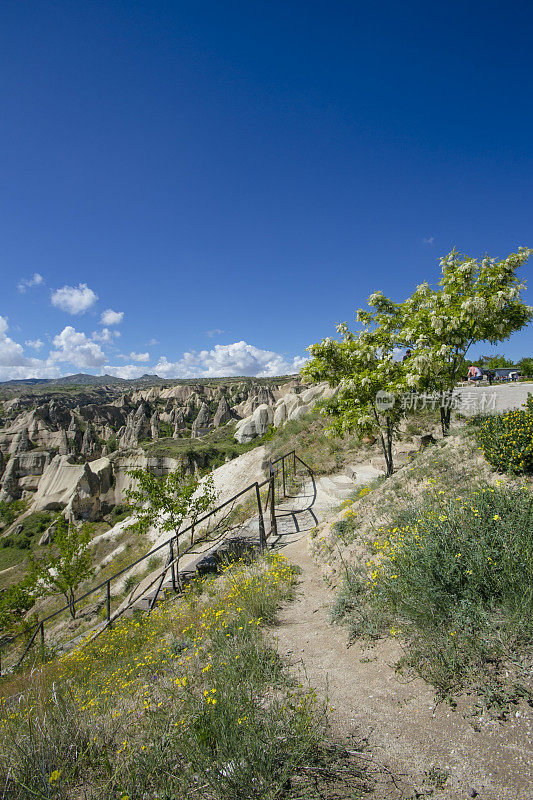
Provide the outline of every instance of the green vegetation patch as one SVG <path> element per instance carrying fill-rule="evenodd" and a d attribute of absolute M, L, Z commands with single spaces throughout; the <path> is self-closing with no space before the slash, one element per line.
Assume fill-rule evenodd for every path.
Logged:
<path fill-rule="evenodd" d="M 175 439 L 170 437 L 162 438 L 152 441 L 140 442 L 147 455 L 159 457 L 169 457 L 177 459 L 186 459 L 191 463 L 195 463 L 201 470 L 212 470 L 224 464 L 228 459 L 232 459 L 254 448 L 263 444 L 272 436 L 268 432 L 265 436 L 248 443 L 241 444 L 234 439 L 235 424 L 231 423 L 211 431 L 199 439 L 186 437 Z"/>
<path fill-rule="evenodd" d="M 505 413 L 486 417 L 478 422 L 479 426 L 477 434 L 480 445 L 486 459 L 493 467 L 502 472 L 506 471 L 518 474 L 533 474 L 533 397 L 529 395 L 524 409 L 511 410 Z"/>
<path fill-rule="evenodd" d="M 325 710 L 312 691 L 297 685 L 261 634 L 264 620 L 273 619 L 278 601 L 290 598 L 295 574 L 284 557 L 277 554 L 248 566 L 238 562 L 228 565 L 220 577 L 193 581 L 182 600 L 161 606 L 151 614 L 124 620 L 90 644 L 25 675 L 5 677 L 0 705 L 0 726 L 3 744 L 0 754 L 0 775 L 5 797 L 14 800 L 31 797 L 144 798 L 187 798 L 191 800 L 272 800 L 282 798 L 359 797 L 371 787 L 351 745 L 349 752 L 327 742 Z"/>
<path fill-rule="evenodd" d="M 0 501 L 0 520 L 6 528 L 9 527 L 26 508 L 26 502 L 22 500 L 16 500 L 10 502 L 4 501 Z"/>
<path fill-rule="evenodd" d="M 0 539 L 0 569 L 5 569 L 16 564 L 20 563 L 26 559 L 31 551 L 37 547 L 40 537 L 53 521 L 56 516 L 52 513 L 46 512 L 36 512 L 24 518 L 18 526 L 8 535 Z"/>
<path fill-rule="evenodd" d="M 317 411 L 303 415 L 297 419 L 288 421 L 282 428 L 276 429 L 267 444 L 271 458 L 275 459 L 292 450 L 296 450 L 298 456 L 319 474 L 329 474 L 342 468 L 360 448 L 360 440 L 355 436 L 351 435 L 343 436 L 326 435 L 326 428 L 329 420 Z"/>
<path fill-rule="evenodd" d="M 388 630 L 405 641 L 406 650 L 400 666 L 411 667 L 434 686 L 442 696 L 472 686 L 483 694 L 490 705 L 502 706 L 521 695 L 533 698 L 525 680 L 527 653 L 533 631 L 533 498 L 525 487 L 514 489 L 486 486 L 463 497 L 448 499 L 436 485 L 423 504 L 404 509 L 393 524 L 380 529 L 376 540 L 366 543 L 370 553 L 364 570 L 348 569 L 345 582 L 335 610 L 335 616 L 348 618 L 355 636 L 379 637 Z"/>

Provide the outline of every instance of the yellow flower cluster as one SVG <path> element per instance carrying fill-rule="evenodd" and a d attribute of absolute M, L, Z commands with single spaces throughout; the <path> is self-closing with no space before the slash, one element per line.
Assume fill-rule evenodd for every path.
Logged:
<path fill-rule="evenodd" d="M 533 414 L 529 406 L 526 410 L 514 410 L 485 420 L 481 426 L 479 437 L 481 448 L 487 461 L 500 470 L 511 470 L 516 473 L 530 472 L 533 468 Z"/>
<path fill-rule="evenodd" d="M 294 581 L 294 573 L 284 555 L 275 554 L 248 566 L 242 560 L 229 564 L 222 569 L 222 575 L 211 578 L 196 578 L 188 584 L 182 596 L 159 606 L 148 616 L 123 619 L 91 643 L 84 642 L 78 648 L 43 666 L 40 671 L 44 682 L 49 680 L 50 694 L 42 702 L 42 708 L 37 709 L 29 695 L 22 694 L 16 706 L 0 696 L 0 730 L 28 721 L 31 715 L 44 714 L 53 701 L 53 681 L 68 689 L 79 711 L 97 716 L 107 713 L 114 719 L 131 715 L 158 713 L 169 691 L 176 693 L 175 700 L 177 710 L 185 692 L 192 691 L 201 696 L 202 689 L 206 704 L 211 710 L 217 705 L 216 687 L 204 686 L 211 669 L 210 643 L 213 635 L 247 636 L 247 629 L 253 629 L 261 624 L 262 616 L 250 614 L 250 608 L 261 608 L 261 599 L 282 598 Z M 117 754 L 125 754 L 128 750 L 128 741 L 124 740 Z M 53 782 L 60 778 L 60 770 L 53 770 L 50 777 Z M 186 721 L 179 718 L 175 725 L 185 725 Z"/>

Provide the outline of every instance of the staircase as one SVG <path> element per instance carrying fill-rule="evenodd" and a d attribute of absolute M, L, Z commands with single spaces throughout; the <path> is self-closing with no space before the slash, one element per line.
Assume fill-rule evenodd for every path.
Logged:
<path fill-rule="evenodd" d="M 226 555 L 254 549 L 262 552 L 267 547 L 280 547 L 307 533 L 320 522 L 324 513 L 350 497 L 357 486 L 367 484 L 383 473 L 370 463 L 347 468 L 346 473 L 316 478 L 312 470 L 292 451 L 270 464 L 270 475 L 264 482 L 251 484 L 192 525 L 180 534 L 180 542 L 185 541 L 184 534 L 192 535 L 206 520 L 208 525 L 219 518 L 223 509 L 235 508 L 236 501 L 247 495 L 256 503 L 257 513 L 238 525 L 228 526 L 214 537 L 205 536 L 191 545 L 177 558 L 176 537 L 167 540 L 139 559 L 77 599 L 76 603 L 103 595 L 103 600 L 106 611 L 106 620 L 92 628 L 93 639 L 123 614 L 131 614 L 135 611 L 150 612 L 159 600 L 179 590 L 175 567 L 179 564 L 179 577 L 181 585 L 199 573 L 214 571 Z M 113 608 L 112 582 L 122 579 L 129 572 L 157 553 L 161 556 L 166 553 L 166 562 L 141 580 L 127 598 L 117 607 Z M 47 617 L 30 630 L 31 636 L 16 664 L 20 664 L 35 642 L 39 641 L 44 645 L 46 623 L 67 610 L 65 606 Z M 261 497 L 260 490 L 267 491 L 266 501 Z M 69 643 L 70 648 L 81 637 L 77 637 Z"/>

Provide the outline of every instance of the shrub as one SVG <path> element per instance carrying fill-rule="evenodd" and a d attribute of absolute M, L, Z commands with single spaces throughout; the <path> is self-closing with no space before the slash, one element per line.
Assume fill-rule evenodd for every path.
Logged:
<path fill-rule="evenodd" d="M 499 471 L 508 471 L 518 474 L 533 473 L 533 398 L 530 394 L 523 410 L 514 410 L 501 414 L 488 417 L 481 423 L 478 432 L 478 439 L 486 460 Z"/>
<path fill-rule="evenodd" d="M 366 601 L 369 611 L 378 614 L 394 635 L 400 631 L 408 646 L 404 663 L 414 667 L 443 694 L 469 684 L 488 683 L 498 672 L 498 665 L 527 645 L 533 631 L 533 498 L 524 488 L 511 490 L 486 486 L 466 497 L 444 500 L 438 492 L 423 505 L 404 512 L 400 523 L 381 530 L 379 538 L 372 544 L 373 556 L 367 561 L 368 575 Z"/>
<path fill-rule="evenodd" d="M 0 519 L 6 527 L 10 526 L 25 509 L 26 507 L 26 502 L 21 500 L 17 500 L 9 502 L 5 501 L 0 501 Z"/>

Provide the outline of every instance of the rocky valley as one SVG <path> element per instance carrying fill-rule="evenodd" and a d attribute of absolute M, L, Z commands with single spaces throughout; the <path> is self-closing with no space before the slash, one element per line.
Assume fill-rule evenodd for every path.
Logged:
<path fill-rule="evenodd" d="M 27 513 L 60 511 L 71 520 L 97 521 L 122 502 L 129 480 L 127 473 L 133 467 L 149 467 L 157 474 L 163 474 L 181 463 L 193 472 L 220 465 L 253 446 L 273 427 L 281 427 L 287 420 L 300 418 L 329 392 L 326 385 L 307 387 L 297 378 L 275 379 L 245 379 L 136 386 L 107 385 L 20 387 L 5 387 L 0 408 L 0 502 L 23 501 Z"/>

